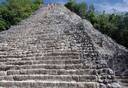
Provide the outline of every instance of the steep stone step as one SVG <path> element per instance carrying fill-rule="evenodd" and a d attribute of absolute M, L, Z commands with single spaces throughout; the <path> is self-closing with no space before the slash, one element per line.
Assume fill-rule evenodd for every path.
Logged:
<path fill-rule="evenodd" d="M 71 50 L 69 47 L 68 49 L 61 51 L 63 50 L 57 50 L 57 48 L 55 52 L 52 52 L 52 54 L 74 54 L 79 55 L 80 50 Z M 49 52 L 48 54 L 50 54 Z"/>
<path fill-rule="evenodd" d="M 71 56 L 76 57 L 74 56 L 78 57 L 78 55 L 72 54 L 46 54 L 43 56 L 66 56 L 73 57 Z"/>
<path fill-rule="evenodd" d="M 128 76 L 115 76 L 116 79 L 128 79 Z"/>
<path fill-rule="evenodd" d="M 99 87 L 98 83 L 94 82 L 71 82 L 57 81 L 4 81 L 2 82 L 1 80 L 0 85 L 1 87 L 12 88 L 43 88 L 41 87 L 46 88 L 99 88 Z"/>
<path fill-rule="evenodd" d="M 32 59 L 39 60 L 46 60 L 44 59 L 49 60 L 67 60 L 80 59 L 80 57 L 78 56 L 44 56 L 42 57 L 40 56 L 35 57 L 37 58 L 33 57 L 22 58 L 22 60 Z"/>
<path fill-rule="evenodd" d="M 52 56 L 54 57 L 50 56 L 44 57 L 45 56 L 41 57 L 43 56 L 39 56 L 35 57 L 30 57 L 16 58 L 0 58 L 0 62 L 14 61 L 27 60 L 75 60 L 73 59 L 77 60 L 76 59 L 80 60 L 79 57 L 75 57 L 61 56 Z"/>
<path fill-rule="evenodd" d="M 43 47 L 43 50 L 48 50 L 46 51 L 47 52 L 47 51 L 53 51 L 53 52 L 48 52 L 48 53 L 62 53 L 63 54 L 63 53 L 69 53 L 69 54 L 79 54 L 80 53 L 80 50 L 75 50 L 73 49 L 71 50 L 71 48 L 68 48 L 62 51 L 62 49 L 61 46 L 58 44 L 53 45 L 54 43 L 50 44 L 53 45 L 52 47 L 48 48 L 48 47 Z M 43 42 L 44 44 L 46 44 L 46 46 L 47 46 L 47 43 L 45 43 Z M 53 48 L 55 49 L 53 50 Z M 59 45 L 59 46 L 58 45 Z M 52 48 L 52 49 L 51 48 Z"/>
<path fill-rule="evenodd" d="M 79 64 L 83 61 L 79 60 L 74 60 L 76 59 L 72 60 L 28 60 L 14 61 L 0 62 L 0 63 L 8 65 L 26 65 L 39 64 Z"/>
<path fill-rule="evenodd" d="M 122 87 L 123 88 L 128 88 L 128 76 L 116 76 L 116 78 Z"/>
<path fill-rule="evenodd" d="M 35 55 L 0 55 L 0 59 L 5 58 L 20 58 L 29 57 L 33 57 Z"/>
<path fill-rule="evenodd" d="M 58 53 L 53 52 L 54 53 L 47 53 L 46 56 L 79 56 L 81 54 L 77 53 L 68 52 L 64 53 L 63 52 L 61 53 L 62 52 Z"/>
<path fill-rule="evenodd" d="M 22 70 L 10 70 L 6 72 L 8 76 L 9 75 L 21 75 L 28 74 L 26 75 L 39 74 L 43 74 L 56 75 L 82 75 L 91 74 L 93 71 L 93 69 L 78 69 L 72 70 L 74 69 L 69 70 L 61 69 L 26 69 Z M 3 75 L 5 75 L 4 73 Z"/>
<path fill-rule="evenodd" d="M 0 71 L 3 71 L 12 70 L 10 69 L 14 70 L 27 69 L 41 69 L 39 68 L 46 69 L 66 69 L 64 70 L 73 69 L 87 69 L 91 67 L 88 65 L 87 66 L 82 64 L 71 64 L 67 65 L 63 64 L 59 65 L 53 64 L 35 64 L 33 65 L 1 65 L 0 67 Z M 95 68 L 95 67 L 96 66 L 92 67 Z"/>
<path fill-rule="evenodd" d="M 120 82 L 120 85 L 128 88 L 128 83 L 126 83 Z"/>
<path fill-rule="evenodd" d="M 126 83 L 128 83 L 128 76 L 121 76 L 123 77 L 119 76 L 116 76 L 116 79 L 118 79 L 118 81 Z"/>
<path fill-rule="evenodd" d="M 78 82 L 95 82 L 97 80 L 96 76 L 90 75 L 12 75 L 10 76 L 4 76 L 0 77 L 0 81 L 4 80 L 9 81 L 16 80 L 14 81 L 19 81 L 32 80 L 36 80 L 34 81 L 38 80 L 42 80 L 45 81 L 43 80 L 50 81 L 65 81 L 69 82 L 73 81 Z"/>
<path fill-rule="evenodd" d="M 128 85 L 128 79 L 120 79 L 119 81 L 123 83 L 127 83 Z"/>
<path fill-rule="evenodd" d="M 120 82 L 121 86 L 128 88 L 128 80 L 123 80 L 121 81 Z"/>
<path fill-rule="evenodd" d="M 4 62 L 10 60 L 46 60 L 44 59 L 49 60 L 65 60 L 70 59 L 68 60 L 72 59 L 70 60 L 75 59 L 80 59 L 80 57 L 78 56 L 44 56 L 46 57 L 42 56 L 36 56 L 33 55 L 29 56 L 6 56 L 0 57 L 0 62 Z"/>

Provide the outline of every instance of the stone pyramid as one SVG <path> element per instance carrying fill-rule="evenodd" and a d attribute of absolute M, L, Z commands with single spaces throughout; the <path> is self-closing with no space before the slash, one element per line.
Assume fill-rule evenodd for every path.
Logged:
<path fill-rule="evenodd" d="M 87 20 L 83 20 L 78 16 L 74 13 L 70 11 L 62 5 L 56 5 L 50 9 L 46 6 L 43 6 L 29 17 L 18 24 L 12 27 L 8 30 L 0 33 L 0 88 L 128 88 L 128 81 L 127 70 L 127 65 L 122 62 L 119 63 L 122 67 L 115 69 L 111 68 L 111 63 L 109 63 L 111 59 L 108 54 L 111 53 L 105 53 L 106 48 L 110 46 L 105 47 L 101 43 L 102 48 L 98 47 L 95 41 L 98 41 L 98 37 L 94 37 L 96 34 L 99 35 L 97 32 Z M 124 55 L 124 60 L 127 60 L 127 50 L 121 46 L 116 44 L 115 46 L 119 47 L 118 51 L 122 51 L 121 56 Z M 126 69 L 121 73 L 120 69 Z M 106 54 L 107 59 L 103 56 Z M 99 53 L 103 50 L 103 54 Z M 109 40 L 113 42 L 110 38 Z M 115 57 L 112 61 L 116 59 Z M 117 58 L 120 60 L 120 57 Z M 109 51 L 111 48 L 107 50 Z M 104 37 L 107 38 L 109 37 Z"/>

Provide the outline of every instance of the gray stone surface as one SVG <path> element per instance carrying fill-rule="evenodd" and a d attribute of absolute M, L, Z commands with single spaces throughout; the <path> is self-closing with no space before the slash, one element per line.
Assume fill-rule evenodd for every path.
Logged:
<path fill-rule="evenodd" d="M 102 34 L 97 30 L 95 30 L 91 24 L 86 20 L 83 20 L 84 25 L 86 28 L 86 30 L 85 30 L 91 38 L 95 47 L 97 50 L 99 54 L 99 57 L 103 59 L 105 59 L 105 61 L 107 61 L 109 67 L 118 75 L 122 75 L 127 71 L 128 67 L 128 50 L 124 47 L 120 45 L 115 42 L 109 37 L 106 35 Z"/>
<path fill-rule="evenodd" d="M 94 29 L 94 28 L 90 22 L 84 19 L 83 22 L 85 29 L 85 30 L 88 34 L 91 39 L 93 44 L 95 48 L 98 53 L 98 58 L 102 59 L 100 61 L 100 63 L 104 61 L 104 59 L 106 64 L 107 62 L 107 67 L 109 67 L 108 72 L 108 73 L 112 75 L 113 73 L 115 76 L 119 76 L 121 77 L 117 77 L 117 79 L 120 78 L 120 79 L 124 79 L 125 78 L 121 76 L 125 76 L 128 76 L 128 50 L 124 47 L 123 46 L 118 44 L 113 40 L 109 37 L 108 36 L 101 33 L 98 30 Z M 128 80 L 127 77 L 126 78 L 125 80 Z M 128 84 L 127 81 L 126 83 Z M 123 88 L 125 88 L 124 86 Z M 122 85 L 122 82 L 121 83 Z M 127 88 L 128 86 L 126 87 Z"/>
<path fill-rule="evenodd" d="M 48 11 L 48 7 L 43 6 L 31 16 L 28 19 L 24 20 L 17 25 L 13 26 L 8 30 L 0 33 L 0 87 L 7 88 L 109 88 L 107 87 L 114 88 L 118 88 L 119 86 L 123 86 L 128 87 L 122 83 L 127 83 L 127 76 L 122 75 L 126 77 L 118 76 L 123 74 L 127 74 L 125 72 L 121 73 L 123 69 L 127 69 L 127 64 L 124 64 L 123 60 L 127 60 L 127 50 L 123 47 L 119 45 L 114 42 L 109 38 L 96 31 L 88 21 L 82 19 L 74 13 L 70 11 L 62 5 L 57 5 Z M 113 59 L 115 51 L 119 51 L 123 61 L 118 62 L 120 67 L 113 67 L 111 61 L 121 60 L 121 58 L 119 57 Z M 99 47 L 99 38 L 101 36 L 105 38 L 103 38 L 104 44 L 100 44 L 103 47 Z M 113 66 L 116 66 L 117 61 Z M 119 48 L 115 50 L 115 47 Z M 119 75 L 116 77 L 116 73 Z M 115 44 L 116 46 L 110 45 Z M 94 35 L 99 35 L 97 36 Z"/>

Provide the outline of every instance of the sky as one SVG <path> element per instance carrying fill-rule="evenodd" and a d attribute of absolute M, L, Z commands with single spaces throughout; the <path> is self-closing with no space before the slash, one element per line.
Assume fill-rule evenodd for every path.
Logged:
<path fill-rule="evenodd" d="M 128 12 L 128 0 L 76 0 L 77 2 L 86 1 L 87 4 L 94 4 L 94 5 L 96 9 L 96 11 L 104 11 L 104 10 L 109 13 L 114 12 L 112 11 L 123 12 Z M 45 3 L 59 3 L 63 4 L 67 2 L 67 0 L 44 0 Z M 0 1 L 4 1 L 5 0 L 0 0 Z"/>
<path fill-rule="evenodd" d="M 84 1 L 88 4 L 94 4 L 95 7 L 97 11 L 104 11 L 104 10 L 109 13 L 117 11 L 115 12 L 128 12 L 128 0 L 75 0 L 78 2 Z M 54 2 L 56 2 L 64 4 L 67 0 L 45 0 L 45 3 Z"/>

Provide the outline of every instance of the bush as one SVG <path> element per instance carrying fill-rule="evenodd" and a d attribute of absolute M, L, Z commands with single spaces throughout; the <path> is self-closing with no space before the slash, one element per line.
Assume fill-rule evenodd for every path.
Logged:
<path fill-rule="evenodd" d="M 0 31 L 7 29 L 6 28 L 7 23 L 3 20 L 1 19 L 0 19 L 0 29 L 3 29 L 1 30 Z"/>
<path fill-rule="evenodd" d="M 42 0 L 7 0 L 6 3 L 0 5 L 0 19 L 3 19 L 1 20 L 0 21 L 0 30 L 4 30 L 7 29 L 12 25 L 14 25 L 21 21 L 23 19 L 24 19 L 32 14 L 32 12 L 39 8 L 42 3 Z"/>
<path fill-rule="evenodd" d="M 86 9 L 87 7 L 85 2 L 78 3 L 77 4 L 75 0 L 69 0 L 69 2 L 65 4 L 66 7 L 77 14 L 78 15 L 82 17 L 83 18 L 85 18 L 86 14 Z"/>

